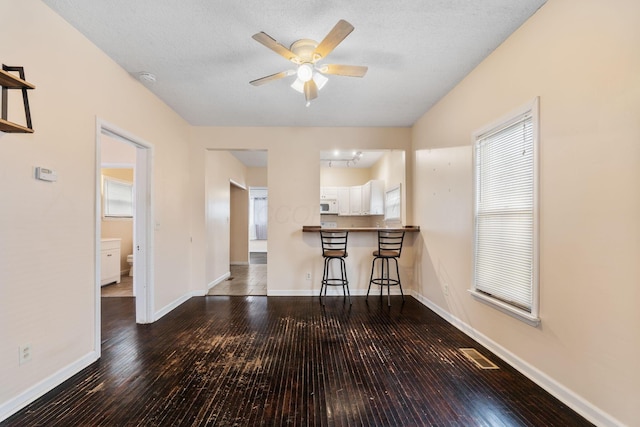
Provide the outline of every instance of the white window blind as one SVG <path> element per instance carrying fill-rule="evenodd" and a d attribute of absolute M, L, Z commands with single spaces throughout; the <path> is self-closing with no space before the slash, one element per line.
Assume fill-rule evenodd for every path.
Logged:
<path fill-rule="evenodd" d="M 385 207 L 384 209 L 385 215 L 384 219 L 388 221 L 395 220 L 399 221 L 401 218 L 401 188 L 399 183 L 398 185 L 386 191 L 385 196 Z"/>
<path fill-rule="evenodd" d="M 535 247 L 536 217 L 535 196 L 536 166 L 534 146 L 534 126 L 532 114 L 529 110 L 476 137 L 475 146 L 475 224 L 474 283 L 475 291 L 516 309 L 537 316 L 535 299 L 537 295 L 537 282 Z"/>
<path fill-rule="evenodd" d="M 133 188 L 132 184 L 115 180 L 113 179 L 104 178 L 103 183 L 103 208 L 105 217 L 124 217 L 126 218 L 133 217 Z"/>

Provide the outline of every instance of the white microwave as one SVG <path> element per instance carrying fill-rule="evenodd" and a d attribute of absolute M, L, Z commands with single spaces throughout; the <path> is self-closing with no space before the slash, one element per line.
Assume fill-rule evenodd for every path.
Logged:
<path fill-rule="evenodd" d="M 338 214 L 338 204 L 336 200 L 322 200 L 320 203 L 320 213 L 323 214 Z"/>

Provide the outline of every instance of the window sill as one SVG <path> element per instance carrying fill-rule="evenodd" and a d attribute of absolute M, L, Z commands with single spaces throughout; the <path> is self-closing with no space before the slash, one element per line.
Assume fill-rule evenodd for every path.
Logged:
<path fill-rule="evenodd" d="M 540 318 L 503 302 L 495 299 L 489 296 L 476 291 L 470 288 L 469 293 L 476 299 L 499 310 L 500 311 L 526 323 L 531 326 L 537 327 L 542 322 Z"/>

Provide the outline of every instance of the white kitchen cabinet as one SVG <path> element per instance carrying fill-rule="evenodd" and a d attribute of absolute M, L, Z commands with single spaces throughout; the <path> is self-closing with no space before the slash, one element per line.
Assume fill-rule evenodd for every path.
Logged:
<path fill-rule="evenodd" d="M 370 215 L 371 193 L 371 181 L 370 181 L 365 184 L 362 187 L 361 198 L 362 196 L 362 214 L 365 215 Z"/>
<path fill-rule="evenodd" d="M 353 186 L 349 187 L 350 192 L 349 213 L 351 215 L 362 215 L 362 186 Z"/>
<path fill-rule="evenodd" d="M 337 200 L 338 196 L 338 187 L 321 187 L 320 195 L 320 199 L 323 200 Z"/>
<path fill-rule="evenodd" d="M 362 186 L 362 210 L 364 215 L 384 215 L 384 181 L 380 180 L 371 180 Z"/>
<path fill-rule="evenodd" d="M 350 187 L 338 187 L 337 190 L 338 212 L 338 215 L 349 215 L 350 211 Z"/>
<path fill-rule="evenodd" d="M 384 215 L 384 192 L 385 182 L 382 180 L 372 180 L 361 186 L 341 187 L 337 187 L 338 215 L 346 216 L 348 215 L 355 216 Z"/>
<path fill-rule="evenodd" d="M 104 239 L 101 239 L 101 286 L 115 282 L 120 284 L 120 267 L 121 239 L 117 238 L 108 238 Z"/>

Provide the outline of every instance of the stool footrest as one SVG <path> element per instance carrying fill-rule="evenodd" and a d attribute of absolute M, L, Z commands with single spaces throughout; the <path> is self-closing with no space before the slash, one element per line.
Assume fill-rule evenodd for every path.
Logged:
<path fill-rule="evenodd" d="M 400 281 L 396 279 L 377 278 L 373 278 L 370 282 L 376 285 L 385 286 L 389 285 L 392 286 L 399 285 Z"/>
<path fill-rule="evenodd" d="M 335 286 L 347 286 L 349 282 L 347 281 L 343 281 L 342 279 L 336 278 L 335 279 L 329 278 L 330 279 L 325 279 L 321 281 L 322 285 Z"/>

